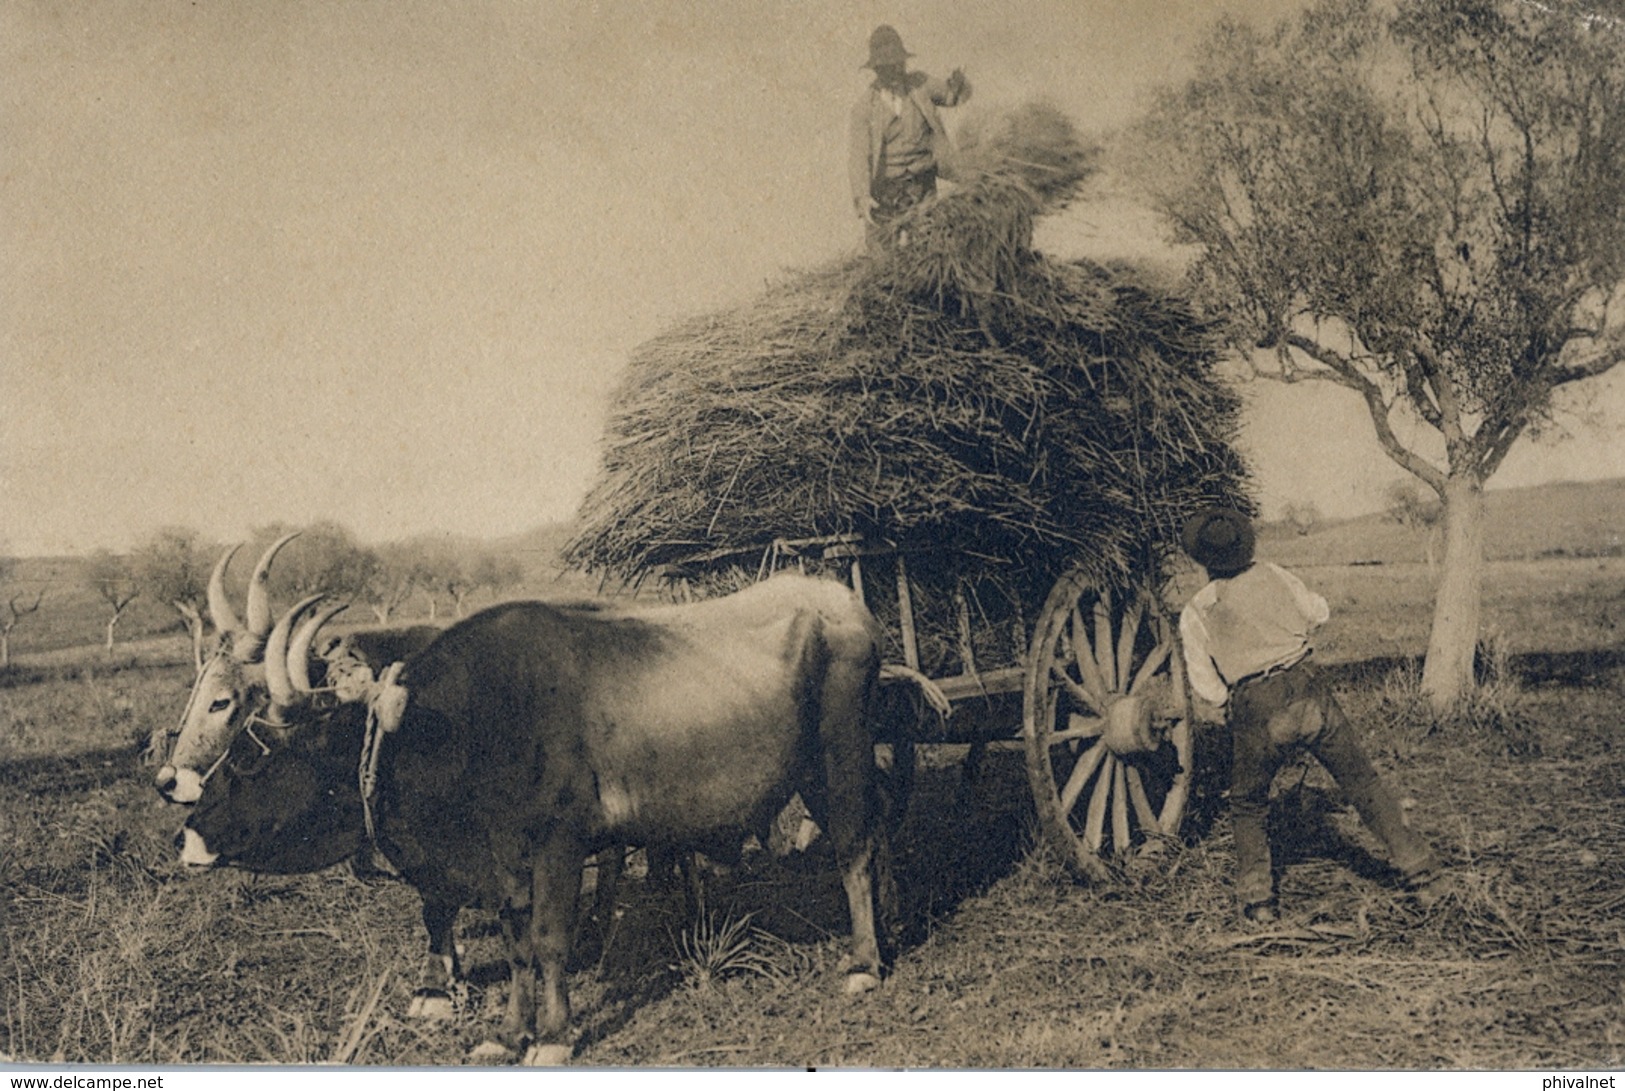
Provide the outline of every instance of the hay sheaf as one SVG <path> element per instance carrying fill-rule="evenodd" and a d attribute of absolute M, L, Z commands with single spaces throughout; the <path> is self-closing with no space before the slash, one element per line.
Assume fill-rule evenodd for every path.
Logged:
<path fill-rule="evenodd" d="M 599 478 L 582 506 L 579 532 L 566 553 L 575 565 L 634 580 L 653 572 L 704 580 L 755 564 L 775 540 L 853 533 L 904 550 L 923 597 L 946 602 L 964 583 L 978 589 L 977 607 L 990 621 L 1033 616 L 1051 582 L 1070 565 L 1081 564 L 1100 582 L 1120 584 L 1155 573 L 1183 518 L 1202 505 L 1222 501 L 1250 509 L 1243 463 L 1233 448 L 1239 401 L 1213 374 L 1216 341 L 1178 298 L 1149 286 L 1131 271 L 1045 258 L 1031 248 L 1031 224 L 1047 202 L 1027 182 L 1002 167 L 976 174 L 902 223 L 907 241 L 875 257 L 863 256 L 791 276 L 748 305 L 687 321 L 635 349 L 616 397 Z"/>

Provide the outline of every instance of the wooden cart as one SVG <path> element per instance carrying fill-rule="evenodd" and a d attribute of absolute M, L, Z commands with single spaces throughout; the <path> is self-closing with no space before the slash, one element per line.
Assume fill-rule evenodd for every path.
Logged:
<path fill-rule="evenodd" d="M 922 672 L 915 600 L 906 553 L 850 535 L 775 541 L 762 555 L 757 577 L 811 559 L 843 567 L 848 582 L 873 609 L 878 598 L 894 596 L 897 630 L 891 643 L 903 660 L 884 664 L 883 687 L 912 686 L 940 715 L 941 732 L 924 734 L 892 725 L 898 777 L 912 778 L 914 745 L 919 742 L 969 742 L 968 771 L 973 770 L 986 746 L 1018 746 L 1023 750 L 1042 834 L 1078 876 L 1094 878 L 1108 873 L 1107 860 L 1123 856 L 1149 840 L 1176 836 L 1187 806 L 1193 770 L 1193 709 L 1178 643 L 1177 618 L 1155 586 L 1104 587 L 1076 568 L 1057 579 L 1039 611 L 1019 665 L 978 669 L 966 600 L 956 595 L 960 673 L 932 678 Z M 877 581 L 869 573 L 882 558 L 896 577 Z"/>

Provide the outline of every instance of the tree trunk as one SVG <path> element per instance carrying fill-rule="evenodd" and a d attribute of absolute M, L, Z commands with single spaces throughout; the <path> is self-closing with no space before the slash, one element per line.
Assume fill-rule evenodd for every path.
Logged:
<path fill-rule="evenodd" d="M 1442 570 L 1422 678 L 1422 690 L 1435 713 L 1446 714 L 1471 690 L 1474 679 L 1474 660 L 1480 621 L 1484 560 L 1483 495 L 1481 482 L 1468 474 L 1447 479 L 1444 497 Z"/>
<path fill-rule="evenodd" d="M 171 604 L 181 618 L 185 629 L 191 638 L 195 671 L 201 671 L 203 664 L 203 653 L 204 626 L 202 615 L 188 603 L 174 600 Z"/>
<path fill-rule="evenodd" d="M 105 653 L 110 656 L 114 653 L 114 638 L 115 628 L 119 619 L 119 613 L 114 613 L 107 624 L 105 634 Z"/>

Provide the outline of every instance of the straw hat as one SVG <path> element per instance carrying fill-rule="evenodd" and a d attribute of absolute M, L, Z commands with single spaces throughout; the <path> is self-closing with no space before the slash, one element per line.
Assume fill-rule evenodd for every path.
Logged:
<path fill-rule="evenodd" d="M 905 49 L 899 34 L 891 25 L 879 25 L 872 33 L 869 42 L 869 60 L 863 67 L 874 69 L 888 65 L 897 66 L 902 64 L 913 55 Z"/>
<path fill-rule="evenodd" d="M 1249 518 L 1234 509 L 1214 507 L 1199 512 L 1186 523 L 1182 533 L 1182 546 L 1187 554 L 1209 571 L 1232 572 L 1245 568 L 1252 560 L 1255 542 L 1255 535 Z"/>

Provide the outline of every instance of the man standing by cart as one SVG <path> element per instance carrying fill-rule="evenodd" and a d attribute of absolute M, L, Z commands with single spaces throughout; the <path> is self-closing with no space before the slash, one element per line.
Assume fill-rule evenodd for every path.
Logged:
<path fill-rule="evenodd" d="M 1260 924 L 1278 917 L 1267 825 L 1270 790 L 1275 773 L 1297 750 L 1308 749 L 1320 760 L 1369 828 L 1385 843 L 1391 862 L 1420 902 L 1430 906 L 1450 890 L 1452 883 L 1428 843 L 1406 825 L 1398 803 L 1360 747 L 1349 722 L 1323 674 L 1310 659 L 1310 637 L 1329 617 L 1327 602 L 1282 567 L 1253 562 L 1254 534 L 1248 518 L 1235 510 L 1216 508 L 1199 513 L 1184 528 L 1182 547 L 1205 570 L 1210 580 L 1180 613 L 1180 632 L 1190 685 L 1197 695 L 1216 706 L 1226 706 L 1234 737 L 1231 802 L 1238 873 L 1237 896 L 1246 919 Z"/>
<path fill-rule="evenodd" d="M 870 36 L 868 68 L 874 71 L 874 80 L 853 108 L 850 127 L 849 173 L 855 212 L 866 224 L 866 240 L 872 250 L 888 237 L 887 227 L 899 216 L 936 192 L 937 179 L 952 154 L 952 143 L 937 107 L 953 107 L 970 98 L 970 87 L 962 71 L 956 68 L 945 82 L 907 68 L 908 53 L 896 29 L 882 24 Z"/>

